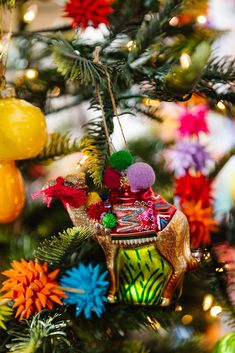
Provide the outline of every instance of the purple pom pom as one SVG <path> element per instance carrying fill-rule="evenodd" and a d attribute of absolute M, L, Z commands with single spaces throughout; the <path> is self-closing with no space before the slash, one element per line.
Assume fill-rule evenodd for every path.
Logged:
<path fill-rule="evenodd" d="M 152 167 L 146 163 L 140 162 L 136 163 L 135 163 L 128 168 L 127 171 L 127 175 L 130 187 L 132 192 L 138 192 L 138 191 L 146 189 L 150 187 L 154 184 L 155 180 L 155 175 L 154 171 Z"/>

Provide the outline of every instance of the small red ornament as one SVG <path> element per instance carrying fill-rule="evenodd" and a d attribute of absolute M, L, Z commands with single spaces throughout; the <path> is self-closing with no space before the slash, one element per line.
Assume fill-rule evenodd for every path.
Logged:
<path fill-rule="evenodd" d="M 104 183 L 107 188 L 112 189 L 116 189 L 120 187 L 120 185 L 121 173 L 115 169 L 111 167 L 109 167 L 105 169 L 103 177 Z"/>
<path fill-rule="evenodd" d="M 64 9 L 66 14 L 65 17 L 72 18 L 73 20 L 72 25 L 75 29 L 80 26 L 85 30 L 88 26 L 92 26 L 97 28 L 99 24 L 103 23 L 109 26 L 108 16 L 114 11 L 110 6 L 111 0 L 69 0 L 66 4 Z"/>
<path fill-rule="evenodd" d="M 87 215 L 88 213 L 89 218 L 99 221 L 101 216 L 101 214 L 105 212 L 104 204 L 102 202 L 98 202 L 90 205 L 87 210 Z"/>

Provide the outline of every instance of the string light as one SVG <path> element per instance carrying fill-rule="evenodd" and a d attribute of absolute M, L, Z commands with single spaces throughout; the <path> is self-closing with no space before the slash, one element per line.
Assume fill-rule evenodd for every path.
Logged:
<path fill-rule="evenodd" d="M 88 156 L 84 154 L 83 156 L 82 154 L 82 156 L 78 163 L 76 168 L 77 170 L 81 168 L 79 167 L 82 167 L 88 158 Z"/>
<path fill-rule="evenodd" d="M 33 4 L 28 7 L 27 8 L 23 16 L 23 20 L 25 23 L 29 23 L 33 21 L 35 18 L 36 17 L 38 8 L 36 4 Z"/>
<path fill-rule="evenodd" d="M 197 22 L 201 24 L 205 24 L 207 22 L 207 18 L 205 16 L 201 15 L 197 17 Z"/>
<path fill-rule="evenodd" d="M 193 320 L 193 316 L 188 314 L 187 314 L 183 316 L 181 320 L 181 322 L 185 325 L 189 325 Z"/>
<path fill-rule="evenodd" d="M 217 107 L 221 110 L 225 110 L 226 108 L 225 103 L 224 105 L 223 101 L 219 101 L 217 104 Z"/>
<path fill-rule="evenodd" d="M 181 312 L 183 309 L 181 305 L 177 305 L 175 309 L 176 312 Z"/>
<path fill-rule="evenodd" d="M 33 79 L 37 78 L 38 74 L 38 71 L 34 69 L 28 69 L 26 72 L 26 77 L 30 80 L 35 80 Z"/>
<path fill-rule="evenodd" d="M 126 45 L 126 46 L 130 52 L 134 47 L 135 49 L 136 45 L 134 41 L 132 40 L 130 40 Z"/>
<path fill-rule="evenodd" d="M 148 98 L 144 98 L 143 101 L 143 102 L 146 106 L 153 107 L 158 107 L 160 105 L 160 101 L 158 100 L 156 100 Z"/>
<path fill-rule="evenodd" d="M 177 26 L 179 24 L 179 20 L 178 17 L 174 16 L 174 18 L 173 16 L 169 22 L 170 25 L 173 26 Z"/>
<path fill-rule="evenodd" d="M 191 64 L 191 60 L 190 56 L 186 53 L 183 53 L 180 57 L 180 62 L 181 66 L 183 69 L 187 69 L 190 65 Z"/>
<path fill-rule="evenodd" d="M 213 317 L 217 317 L 222 311 L 222 307 L 220 306 L 213 306 L 210 311 L 210 315 Z"/>
<path fill-rule="evenodd" d="M 161 326 L 159 322 L 155 319 L 148 316 L 147 315 L 147 319 L 153 329 L 159 330 Z"/>
<path fill-rule="evenodd" d="M 216 268 L 215 272 L 216 271 L 217 272 L 224 272 L 224 269 L 222 267 Z"/>
<path fill-rule="evenodd" d="M 214 299 L 213 295 L 209 294 L 208 294 L 204 296 L 203 302 L 202 307 L 203 305 L 203 310 L 206 311 L 210 309 L 212 307 Z"/>

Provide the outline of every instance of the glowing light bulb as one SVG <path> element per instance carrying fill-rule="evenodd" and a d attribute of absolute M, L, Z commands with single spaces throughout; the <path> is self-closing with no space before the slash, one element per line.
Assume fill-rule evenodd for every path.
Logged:
<path fill-rule="evenodd" d="M 180 57 L 180 62 L 181 66 L 183 69 L 187 69 L 190 65 L 191 64 L 191 60 L 190 56 L 186 53 L 183 53 Z"/>
<path fill-rule="evenodd" d="M 146 106 L 153 107 L 158 107 L 160 105 L 160 101 L 158 100 L 156 100 L 148 98 L 144 98 L 143 101 Z"/>
<path fill-rule="evenodd" d="M 179 20 L 178 17 L 174 16 L 174 18 L 173 16 L 169 22 L 170 25 L 173 26 L 177 26 L 179 24 Z"/>
<path fill-rule="evenodd" d="M 193 320 L 193 316 L 188 314 L 187 314 L 183 316 L 181 320 L 181 322 L 185 325 L 189 325 Z"/>
<path fill-rule="evenodd" d="M 210 311 L 210 315 L 213 317 L 217 317 L 222 311 L 222 307 L 220 306 L 213 306 Z"/>
<path fill-rule="evenodd" d="M 225 110 L 226 108 L 225 104 L 221 101 L 220 100 L 217 104 L 217 107 L 221 110 Z"/>
<path fill-rule="evenodd" d="M 82 154 L 82 156 L 78 163 L 76 168 L 77 170 L 84 165 L 84 164 L 88 158 L 88 156 L 84 154 L 83 156 Z"/>
<path fill-rule="evenodd" d="M 202 307 L 203 305 L 203 310 L 206 311 L 210 309 L 212 307 L 214 298 L 213 295 L 209 294 L 208 294 L 204 296 L 203 302 Z"/>
<path fill-rule="evenodd" d="M 0 41 L 0 55 L 3 51 L 4 47 L 2 41 Z"/>
<path fill-rule="evenodd" d="M 205 24 L 207 22 L 207 18 L 205 16 L 201 15 L 197 17 L 197 22 L 201 24 Z"/>
<path fill-rule="evenodd" d="M 136 45 L 134 41 L 132 40 L 130 40 L 126 45 L 126 46 L 130 52 L 134 47 L 135 49 Z"/>
<path fill-rule="evenodd" d="M 25 23 L 29 23 L 33 21 L 35 18 L 36 17 L 38 8 L 36 4 L 33 4 L 28 7 L 27 8 L 23 16 L 23 20 Z"/>
<path fill-rule="evenodd" d="M 35 79 L 38 75 L 38 71 L 34 69 L 28 69 L 26 72 L 26 77 L 30 80 L 31 80 Z"/>
<path fill-rule="evenodd" d="M 177 305 L 175 309 L 176 312 L 181 312 L 183 309 L 181 305 Z"/>

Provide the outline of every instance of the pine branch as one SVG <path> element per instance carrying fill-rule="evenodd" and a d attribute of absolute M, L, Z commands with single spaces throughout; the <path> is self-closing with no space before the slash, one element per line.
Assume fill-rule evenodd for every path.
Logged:
<path fill-rule="evenodd" d="M 72 140 L 71 134 L 68 132 L 62 135 L 58 133 L 54 133 L 50 135 L 49 136 L 48 140 L 46 145 L 39 155 L 34 159 L 34 161 L 42 163 L 47 163 L 59 158 L 60 158 L 71 153 L 79 151 L 79 148 L 78 143 L 76 138 Z"/>
<path fill-rule="evenodd" d="M 202 77 L 204 79 L 207 81 L 214 83 L 227 83 L 231 82 L 235 80 L 235 59 L 232 57 L 226 56 L 221 58 L 217 57 L 213 58 L 208 64 L 206 69 Z"/>
<path fill-rule="evenodd" d="M 106 68 L 105 69 L 103 65 L 96 63 L 92 60 L 85 57 L 82 57 L 79 51 L 74 49 L 67 41 L 63 40 L 52 40 L 54 50 L 53 51 L 54 60 L 58 68 L 58 72 L 59 72 L 67 79 L 73 80 L 77 80 L 83 85 L 94 84 L 98 83 L 101 84 L 103 80 L 106 76 L 105 72 Z"/>
<path fill-rule="evenodd" d="M 235 155 L 235 147 L 234 147 L 221 158 L 216 164 L 214 168 L 210 173 L 208 177 L 208 178 L 213 179 L 217 176 L 222 169 L 229 160 L 231 157 Z"/>
<path fill-rule="evenodd" d="M 86 132 L 84 136 L 82 137 L 80 145 L 80 149 L 87 157 L 88 172 L 97 188 L 101 188 L 103 183 L 103 174 L 109 154 L 109 147 L 103 123 L 102 115 L 98 117 L 90 120 L 84 127 Z M 109 94 L 104 102 L 103 100 L 106 122 L 110 136 L 113 131 L 113 107 L 112 109 Z M 100 108 L 96 101 L 92 101 L 90 109 L 96 110 L 100 110 Z M 105 94 L 102 95 L 105 97 Z"/>
<path fill-rule="evenodd" d="M 16 331 L 10 331 L 9 334 L 13 336 L 13 338 L 10 343 L 6 345 L 10 352 L 17 353 L 35 353 L 49 341 L 51 346 L 55 346 L 62 341 L 68 346 L 69 342 L 66 337 L 66 333 L 64 332 L 67 326 L 66 322 L 60 318 L 62 317 L 57 313 L 53 315 L 46 310 L 40 312 L 33 318 L 31 324 L 28 320 L 26 329 L 21 328 L 20 330 Z"/>
<path fill-rule="evenodd" d="M 150 352 L 148 348 L 145 346 L 139 341 L 124 341 L 121 346 L 122 347 L 119 347 L 118 351 L 122 353 L 148 353 Z"/>
<path fill-rule="evenodd" d="M 184 0 L 170 0 L 165 2 L 165 6 L 157 13 L 153 15 L 150 21 L 144 20 L 138 31 L 136 35 L 135 42 L 135 48 L 134 46 L 129 55 L 129 62 L 131 62 L 147 49 L 154 41 L 164 33 L 165 27 L 167 23 L 168 26 L 169 21 L 177 11 L 182 4 Z"/>
<path fill-rule="evenodd" d="M 83 227 L 72 227 L 74 228 L 69 228 L 58 234 L 58 236 L 53 236 L 49 239 L 45 239 L 40 246 L 36 249 L 34 253 L 34 257 L 42 261 L 46 261 L 47 263 L 53 267 L 63 267 L 67 265 L 70 260 L 73 253 L 77 251 L 82 245 L 84 241 L 91 237 L 91 232 L 89 228 Z"/>

